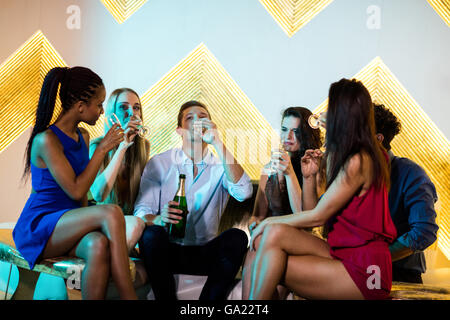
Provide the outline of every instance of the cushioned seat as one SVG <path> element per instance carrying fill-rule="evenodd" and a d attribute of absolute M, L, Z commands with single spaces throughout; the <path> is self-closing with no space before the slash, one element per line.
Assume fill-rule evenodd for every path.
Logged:
<path fill-rule="evenodd" d="M 398 282 L 393 282 L 390 297 L 395 300 L 450 300 L 450 286 L 434 286 L 422 284 L 418 284 Z"/>
<path fill-rule="evenodd" d="M 67 280 L 77 272 L 81 273 L 85 265 L 85 261 L 79 258 L 64 256 L 41 260 L 31 271 L 27 262 L 22 256 L 16 248 L 12 236 L 12 229 L 0 229 L 0 261 L 13 264 L 17 266 L 19 271 L 19 283 L 12 299 L 32 299 L 36 283 L 40 273 L 45 273 L 60 277 Z M 134 258 L 130 258 L 130 270 L 135 287 L 139 287 L 147 282 L 146 274 L 142 272 L 142 268 L 139 268 L 141 272 L 136 273 L 136 263 L 140 259 Z"/>

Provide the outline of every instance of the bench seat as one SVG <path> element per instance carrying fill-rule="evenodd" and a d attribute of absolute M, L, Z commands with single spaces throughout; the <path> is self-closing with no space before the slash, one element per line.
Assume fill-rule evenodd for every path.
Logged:
<path fill-rule="evenodd" d="M 75 257 L 64 256 L 40 260 L 31 271 L 28 264 L 16 248 L 12 236 L 12 229 L 0 229 L 0 261 L 12 264 L 18 267 L 19 275 L 19 282 L 12 299 L 27 300 L 33 299 L 34 289 L 40 273 L 44 273 L 67 279 L 74 275 L 74 270 L 79 270 L 80 275 L 86 263 L 83 259 Z M 148 282 L 142 262 L 137 258 L 130 258 L 130 270 L 135 288 L 141 287 Z M 118 294 L 116 289 L 112 284 L 108 289 L 108 295 L 113 298 Z"/>
<path fill-rule="evenodd" d="M 394 300 L 450 300 L 450 286 L 447 285 L 443 286 L 435 286 L 424 284 L 419 284 L 399 282 L 393 282 L 390 297 Z"/>

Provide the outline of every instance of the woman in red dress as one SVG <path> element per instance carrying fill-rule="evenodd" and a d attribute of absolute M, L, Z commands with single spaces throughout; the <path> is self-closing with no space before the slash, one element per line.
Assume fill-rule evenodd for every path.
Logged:
<path fill-rule="evenodd" d="M 289 215 L 266 218 L 253 230 L 250 249 L 258 251 L 252 267 L 250 299 L 271 299 L 279 283 L 287 287 L 299 296 L 308 299 L 383 299 L 389 297 L 392 281 L 392 263 L 388 245 L 396 236 L 396 230 L 390 216 L 388 205 L 389 170 L 386 154 L 376 140 L 372 100 L 369 93 L 362 83 L 355 80 L 344 79 L 330 85 L 326 127 L 326 151 L 324 156 L 326 165 L 327 189 L 323 196 L 318 200 L 315 186 L 321 155 L 320 150 L 308 150 L 302 160 L 302 169 L 304 181 L 304 211 Z M 301 229 L 326 225 L 329 231 L 327 242 Z M 307 198 L 309 207 L 305 207 Z"/>

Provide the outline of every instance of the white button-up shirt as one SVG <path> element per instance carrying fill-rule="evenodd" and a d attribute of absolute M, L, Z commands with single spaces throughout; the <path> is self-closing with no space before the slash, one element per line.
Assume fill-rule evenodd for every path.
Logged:
<path fill-rule="evenodd" d="M 185 189 L 188 212 L 184 245 L 202 245 L 216 237 L 218 230 L 220 219 L 229 199 L 229 194 L 241 202 L 251 197 L 253 190 L 250 178 L 245 172 L 237 183 L 232 183 L 226 176 L 223 164 L 208 150 L 206 155 L 201 162 L 196 164 L 198 168 L 197 177 L 193 178 L 193 162 L 179 147 L 154 156 L 148 162 L 141 177 L 140 188 L 135 205 L 134 215 L 140 217 L 150 214 L 159 215 L 165 204 L 173 200 L 177 190 L 180 174 L 186 174 Z"/>

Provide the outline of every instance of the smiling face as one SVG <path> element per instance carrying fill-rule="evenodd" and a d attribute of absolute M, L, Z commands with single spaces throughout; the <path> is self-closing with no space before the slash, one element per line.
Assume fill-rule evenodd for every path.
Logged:
<path fill-rule="evenodd" d="M 281 126 L 281 133 L 280 137 L 286 151 L 291 152 L 297 152 L 300 148 L 300 142 L 297 138 L 298 133 L 300 124 L 300 119 L 296 117 L 292 116 L 288 116 L 283 118 Z"/>
<path fill-rule="evenodd" d="M 115 112 L 122 125 L 125 126 L 130 120 L 131 116 L 138 116 L 141 120 L 142 118 L 141 104 L 138 96 L 132 92 L 128 91 L 123 91 L 117 98 L 115 108 Z"/>

